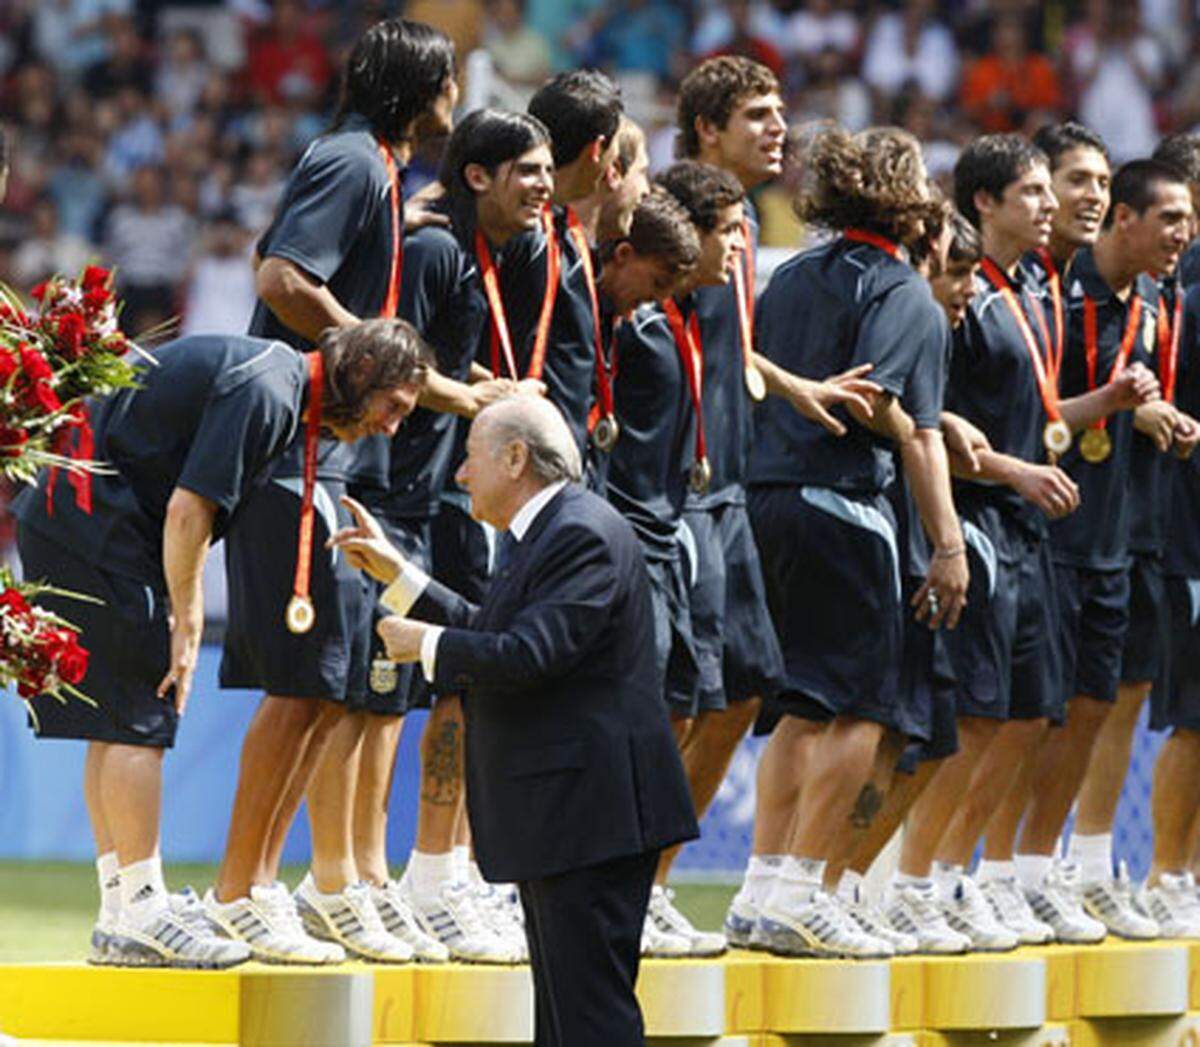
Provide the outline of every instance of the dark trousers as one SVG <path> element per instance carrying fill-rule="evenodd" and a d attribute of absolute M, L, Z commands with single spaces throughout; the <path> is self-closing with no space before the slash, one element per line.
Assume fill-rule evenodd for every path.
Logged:
<path fill-rule="evenodd" d="M 645 1029 L 634 989 L 638 971 L 641 935 L 659 852 L 653 851 L 519 884 L 535 988 L 535 1047 L 642 1047 Z"/>

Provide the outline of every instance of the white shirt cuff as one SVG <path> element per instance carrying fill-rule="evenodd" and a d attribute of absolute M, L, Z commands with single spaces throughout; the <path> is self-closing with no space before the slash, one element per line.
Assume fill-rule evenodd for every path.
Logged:
<path fill-rule="evenodd" d="M 380 602 L 390 611 L 401 616 L 406 616 L 428 586 L 430 578 L 424 571 L 406 560 L 401 572 L 385 590 L 380 598 Z"/>
<path fill-rule="evenodd" d="M 437 646 L 444 628 L 440 626 L 430 626 L 423 635 L 420 650 L 420 657 L 423 673 L 427 682 L 431 683 L 435 682 Z"/>

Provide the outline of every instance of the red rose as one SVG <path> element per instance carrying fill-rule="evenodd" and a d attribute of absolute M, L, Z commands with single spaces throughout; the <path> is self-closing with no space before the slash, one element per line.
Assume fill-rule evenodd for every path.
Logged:
<path fill-rule="evenodd" d="M 62 409 L 62 403 L 52 387 L 46 381 L 37 381 L 30 384 L 25 391 L 22 398 L 27 407 L 39 409 L 47 414 L 52 414 Z"/>
<path fill-rule="evenodd" d="M 80 683 L 86 674 L 89 661 L 89 652 L 72 636 L 70 641 L 57 658 L 57 673 L 60 678 L 69 684 L 76 685 Z"/>
<path fill-rule="evenodd" d="M 59 350 L 70 359 L 77 359 L 82 353 L 84 346 L 84 341 L 87 331 L 87 324 L 82 315 L 75 312 L 67 312 L 58 317 L 57 322 L 56 343 Z"/>
<path fill-rule="evenodd" d="M 85 269 L 81 277 L 80 283 L 85 291 L 91 291 L 97 288 L 107 288 L 110 278 L 110 271 L 102 266 L 89 265 Z"/>
<path fill-rule="evenodd" d="M 43 281 L 35 286 L 30 293 L 33 298 L 39 302 L 42 302 L 50 288 L 50 281 Z"/>
<path fill-rule="evenodd" d="M 0 612 L 6 612 L 10 614 L 26 614 L 30 612 L 30 607 L 24 596 L 16 588 L 9 588 L 0 593 Z"/>
<path fill-rule="evenodd" d="M 53 373 L 49 364 L 43 355 L 37 350 L 22 342 L 18 347 L 20 355 L 21 368 L 31 381 L 36 382 L 50 379 Z"/>
<path fill-rule="evenodd" d="M 0 384 L 7 384 L 10 379 L 17 369 L 17 360 L 12 351 L 6 348 L 0 348 Z"/>
<path fill-rule="evenodd" d="M 16 427 L 0 426 L 0 457 L 17 458 L 22 454 L 24 446 L 28 439 L 28 433 L 24 428 Z"/>
<path fill-rule="evenodd" d="M 88 312 L 98 312 L 108 305 L 112 299 L 112 292 L 106 287 L 97 287 L 84 292 L 83 303 Z"/>

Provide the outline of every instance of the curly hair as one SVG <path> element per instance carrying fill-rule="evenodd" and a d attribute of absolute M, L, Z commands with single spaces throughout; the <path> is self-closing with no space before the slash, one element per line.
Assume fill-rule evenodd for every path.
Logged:
<path fill-rule="evenodd" d="M 928 180 L 917 139 L 904 130 L 887 127 L 870 128 L 855 135 L 835 126 L 821 130 L 810 140 L 801 159 L 805 174 L 793 205 L 797 216 L 804 222 L 836 232 L 855 227 L 865 228 L 908 245 L 923 234 L 926 221 L 938 219 L 941 206 L 929 196 Z"/>
<path fill-rule="evenodd" d="M 701 150 L 696 125 L 697 118 L 703 118 L 721 130 L 725 128 L 735 108 L 747 98 L 780 92 L 779 82 L 769 68 L 753 60 L 740 56 L 718 56 L 705 61 L 690 72 L 681 83 L 677 103 L 677 128 L 676 155 L 681 158 L 696 158 Z"/>

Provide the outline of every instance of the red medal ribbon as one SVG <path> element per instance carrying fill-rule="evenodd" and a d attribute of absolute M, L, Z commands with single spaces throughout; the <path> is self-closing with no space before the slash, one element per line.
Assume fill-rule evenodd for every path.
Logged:
<path fill-rule="evenodd" d="M 1083 319 L 1088 385 L 1090 390 L 1097 389 L 1098 347 L 1097 318 L 1097 306 L 1093 299 L 1085 295 L 1083 305 Z M 1119 348 L 1106 384 L 1110 384 L 1122 373 L 1130 355 L 1139 329 L 1142 310 L 1142 298 L 1135 292 L 1132 296 L 1125 328 Z M 1095 421 L 1090 428 L 1106 429 L 1107 417 Z"/>
<path fill-rule="evenodd" d="M 844 230 L 843 237 L 850 241 L 868 244 L 876 247 L 894 258 L 899 258 L 899 245 L 884 237 L 871 231 L 859 228 L 852 228 Z"/>
<path fill-rule="evenodd" d="M 542 224 L 546 239 L 547 265 L 546 288 L 535 336 L 535 341 L 528 372 L 526 377 L 540 380 L 542 376 L 552 320 L 561 278 L 561 250 L 554 228 L 552 210 L 548 204 L 542 213 Z"/>
<path fill-rule="evenodd" d="M 982 272 L 991 285 L 1000 293 L 1015 321 L 1028 350 L 1034 370 L 1037 384 L 1047 418 L 1053 423 L 1061 420 L 1057 383 L 1058 377 L 1057 362 L 1052 356 L 1047 360 L 1038 344 L 1025 312 L 1006 274 L 989 258 L 985 257 L 981 264 Z M 1052 353 L 1051 347 L 1047 345 L 1047 350 Z"/>
<path fill-rule="evenodd" d="M 703 352 L 697 316 L 693 310 L 685 325 L 679 306 L 672 298 L 661 303 L 676 344 L 688 383 L 696 419 L 695 462 L 704 462 L 707 458 L 706 440 L 702 410 Z"/>
<path fill-rule="evenodd" d="M 299 533 L 293 589 L 293 596 L 306 601 L 309 596 L 314 526 L 314 498 L 316 481 L 318 449 L 322 409 L 324 378 L 323 358 L 318 350 L 308 354 L 309 380 L 309 392 L 304 442 L 303 483 L 299 525 Z"/>
<path fill-rule="evenodd" d="M 500 373 L 502 350 L 509 377 L 516 381 L 519 377 L 502 298 L 499 288 L 496 267 L 486 238 L 481 230 L 477 230 L 475 237 L 475 251 L 481 278 L 489 306 L 491 334 L 491 368 L 493 376 L 498 377 Z"/>
<path fill-rule="evenodd" d="M 1044 325 L 1044 320 L 1039 312 L 1037 317 L 1047 344 L 1053 347 L 1052 368 L 1056 375 L 1061 372 L 1061 365 L 1064 349 L 1065 320 L 1061 277 L 1053 258 L 1048 249 L 1041 247 L 1035 253 L 1047 275 L 1055 326 L 1055 336 L 1052 344 Z"/>
<path fill-rule="evenodd" d="M 387 170 L 390 184 L 390 204 L 392 249 L 388 288 L 384 304 L 379 318 L 394 319 L 397 314 L 400 295 L 403 261 L 403 247 L 400 178 L 392 151 L 381 141 L 377 141 L 378 148 Z"/>
<path fill-rule="evenodd" d="M 1174 403 L 1179 347 L 1182 327 L 1183 305 L 1182 287 L 1175 286 L 1173 319 L 1168 321 L 1165 301 L 1163 297 L 1159 297 L 1157 321 L 1158 367 L 1162 398 L 1168 403 Z"/>
<path fill-rule="evenodd" d="M 742 347 L 743 367 L 748 370 L 753 364 L 754 341 L 753 321 L 755 290 L 755 256 L 749 219 L 743 219 L 742 227 L 744 250 L 741 258 L 737 260 L 733 272 L 734 289 L 738 312 Z"/>
<path fill-rule="evenodd" d="M 599 417 L 613 417 L 614 412 L 612 386 L 612 374 L 606 359 L 601 329 L 601 315 L 597 287 L 590 246 L 580 220 L 574 210 L 568 206 L 566 210 L 567 232 L 579 251 L 591 303 L 593 320 L 596 385 L 598 399 Z M 595 425 L 589 415 L 589 430 Z"/>

